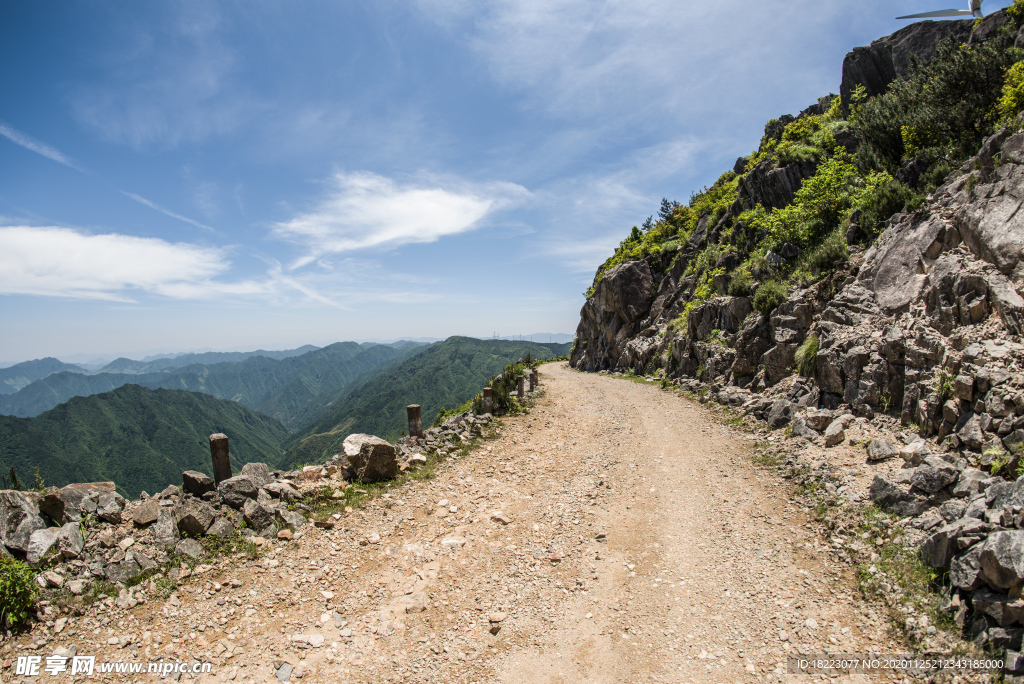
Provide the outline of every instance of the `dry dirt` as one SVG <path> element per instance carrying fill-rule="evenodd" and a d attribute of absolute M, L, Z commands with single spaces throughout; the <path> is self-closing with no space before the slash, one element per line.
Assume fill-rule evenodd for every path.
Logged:
<path fill-rule="evenodd" d="M 725 423 L 699 404 L 647 384 L 569 370 L 561 363 L 541 367 L 543 394 L 530 414 L 506 420 L 500 436 L 467 456 L 444 464 L 436 478 L 408 485 L 342 518 L 334 530 L 310 529 L 297 541 L 273 543 L 272 552 L 258 561 L 229 559 L 183 581 L 171 601 L 151 600 L 124 613 L 112 607 L 95 618 L 80 618 L 54 642 L 103 659 L 144 661 L 174 657 L 213 660 L 215 670 L 200 681 L 271 682 L 285 660 L 305 682 L 454 682 L 561 683 L 810 681 L 811 676 L 785 674 L 787 653 L 897 653 L 880 610 L 860 600 L 851 569 L 831 564 L 807 514 L 789 498 L 788 485 L 771 471 L 753 463 L 754 437 Z"/>

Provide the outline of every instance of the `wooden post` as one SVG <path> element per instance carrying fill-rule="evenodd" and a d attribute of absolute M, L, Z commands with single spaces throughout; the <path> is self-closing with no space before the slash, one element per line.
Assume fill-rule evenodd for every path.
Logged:
<path fill-rule="evenodd" d="M 520 376 L 517 380 L 517 384 L 518 398 L 522 400 L 525 398 L 525 385 L 526 377 Z"/>
<path fill-rule="evenodd" d="M 229 441 L 227 436 L 222 433 L 217 433 L 209 436 L 215 484 L 219 485 L 222 481 L 232 477 L 229 449 Z"/>
<path fill-rule="evenodd" d="M 486 414 L 492 414 L 493 412 L 492 388 L 486 386 L 483 390 L 483 412 Z"/>
<path fill-rule="evenodd" d="M 423 435 L 421 417 L 421 405 L 409 405 L 407 408 L 407 413 L 409 429 L 409 435 L 412 437 L 422 437 Z"/>
<path fill-rule="evenodd" d="M 534 392 L 538 383 L 538 374 L 536 370 L 532 370 L 529 377 L 530 385 L 530 392 Z"/>

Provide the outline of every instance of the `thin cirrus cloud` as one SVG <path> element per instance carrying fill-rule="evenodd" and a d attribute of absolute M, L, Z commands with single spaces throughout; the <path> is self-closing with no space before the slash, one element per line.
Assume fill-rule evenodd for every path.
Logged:
<path fill-rule="evenodd" d="M 19 146 L 34 152 L 42 156 L 81 172 L 85 171 L 70 158 L 59 151 L 51 147 L 33 139 L 29 136 L 4 124 L 0 124 L 0 134 Z"/>
<path fill-rule="evenodd" d="M 176 299 L 201 299 L 224 294 L 248 295 L 266 293 L 269 285 L 251 281 L 230 283 L 214 280 L 231 268 L 221 250 L 189 244 L 110 233 L 94 235 L 63 227 L 0 226 L 0 294 L 14 294 L 130 302 L 136 293 L 150 293 Z"/>
<path fill-rule="evenodd" d="M 462 233 L 475 229 L 488 213 L 516 202 L 530 194 L 525 188 L 511 183 L 498 183 L 468 188 L 462 183 L 450 183 L 458 189 L 446 189 L 436 182 L 404 185 L 379 175 L 367 172 L 351 173 L 338 172 L 327 182 L 328 192 L 313 209 L 274 225 L 272 235 L 304 246 L 307 253 L 291 264 L 292 269 L 304 266 L 326 255 L 377 247 L 396 247 L 404 244 L 433 242 L 445 236 Z"/>

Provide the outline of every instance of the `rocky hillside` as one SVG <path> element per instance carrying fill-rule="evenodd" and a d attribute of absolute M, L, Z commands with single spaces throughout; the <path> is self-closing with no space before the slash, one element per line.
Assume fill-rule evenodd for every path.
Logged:
<path fill-rule="evenodd" d="M 840 96 L 824 98 L 804 112 L 769 122 L 757 152 L 684 205 L 665 201 L 658 221 L 636 228 L 598 272 L 584 307 L 570 361 L 576 370 L 632 372 L 659 377 L 760 419 L 810 443 L 837 446 L 858 418 L 892 439 L 872 439 L 866 460 L 878 462 L 903 455 L 903 472 L 875 478 L 869 499 L 926 535 L 918 538 L 926 562 L 949 576 L 954 589 L 946 604 L 969 637 L 1020 657 L 1024 544 L 1021 455 L 1024 451 L 1024 266 L 1020 265 L 1024 241 L 1024 63 L 1024 7 L 1020 2 L 979 22 L 922 22 L 847 55 Z M 1024 660 L 1015 660 L 1008 672 L 1024 674 Z"/>

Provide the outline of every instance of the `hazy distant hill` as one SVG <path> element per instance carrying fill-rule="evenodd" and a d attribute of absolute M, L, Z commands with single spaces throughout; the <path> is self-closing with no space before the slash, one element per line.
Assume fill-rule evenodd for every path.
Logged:
<path fill-rule="evenodd" d="M 322 407 L 334 401 L 364 375 L 381 365 L 416 353 L 420 347 L 399 348 L 377 345 L 366 348 L 354 342 L 343 342 L 279 360 L 260 355 L 237 362 L 224 362 L 206 365 L 200 364 L 144 374 L 118 373 L 79 374 L 66 372 L 56 373 L 30 384 L 15 394 L 0 397 L 0 413 L 22 417 L 36 416 L 76 396 L 86 396 L 109 391 L 129 383 L 149 388 L 181 389 L 210 394 L 219 398 L 233 400 L 278 419 L 293 429 L 309 424 Z"/>
<path fill-rule="evenodd" d="M 192 469 L 212 474 L 208 435 L 223 431 L 230 439 L 233 466 L 236 470 L 249 461 L 263 461 L 275 466 L 281 462 L 282 444 L 289 433 L 282 423 L 238 404 L 204 394 L 173 390 L 151 390 L 135 385 L 126 385 L 114 391 L 75 399 L 33 418 L 0 417 L 0 472 L 6 474 L 12 465 L 24 484 L 31 484 L 36 466 L 47 485 L 61 485 L 75 482 L 114 481 L 121 495 L 136 497 L 142 489 L 154 494 L 169 484 L 181 484 L 181 471 Z"/>
<path fill-rule="evenodd" d="M 64 371 L 83 372 L 82 368 L 76 365 L 65 363 L 55 358 L 47 357 L 46 358 L 22 362 L 6 368 L 0 369 L 0 395 L 16 393 L 34 381 L 44 378 L 53 373 Z"/>
<path fill-rule="evenodd" d="M 195 364 L 214 364 L 228 362 L 240 362 L 255 356 L 259 356 L 279 360 L 301 355 L 319 348 L 312 345 L 306 345 L 297 349 L 273 351 L 261 350 L 245 352 L 215 352 L 191 353 L 140 361 L 124 358 L 116 359 L 102 368 L 99 372 L 114 373 L 126 373 L 139 374 L 171 369 L 183 368 Z"/>
<path fill-rule="evenodd" d="M 407 427 L 406 405 L 421 404 L 424 426 L 429 425 L 442 407 L 453 408 L 470 399 L 507 364 L 514 362 L 528 353 L 538 360 L 568 354 L 569 344 L 542 344 L 516 341 L 484 340 L 462 337 L 453 337 L 429 347 L 400 363 L 383 368 L 336 405 L 332 405 L 314 424 L 289 440 L 285 461 L 313 462 L 340 450 L 340 444 L 348 434 L 358 432 L 372 433 L 387 439 L 394 439 Z"/>

